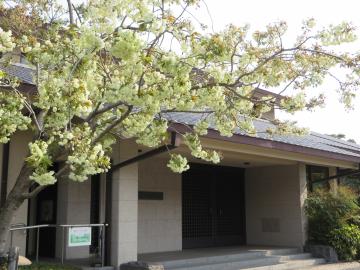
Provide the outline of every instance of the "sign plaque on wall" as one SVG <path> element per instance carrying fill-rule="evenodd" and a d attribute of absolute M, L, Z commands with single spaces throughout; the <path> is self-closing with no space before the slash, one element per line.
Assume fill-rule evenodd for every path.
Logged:
<path fill-rule="evenodd" d="M 68 245 L 69 247 L 86 246 L 90 246 L 91 244 L 91 227 L 71 227 L 69 228 L 68 239 Z"/>

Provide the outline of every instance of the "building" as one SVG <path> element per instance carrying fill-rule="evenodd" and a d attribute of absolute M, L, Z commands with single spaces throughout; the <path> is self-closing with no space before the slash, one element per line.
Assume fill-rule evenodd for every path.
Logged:
<path fill-rule="evenodd" d="M 172 139 L 167 147 L 147 149 L 138 145 L 132 140 L 119 140 L 113 149 L 113 170 L 107 174 L 95 176 L 83 183 L 77 183 L 64 179 L 39 193 L 37 197 L 23 204 L 16 214 L 13 223 L 18 225 L 107 223 L 106 236 L 106 256 L 108 265 L 118 266 L 123 263 L 137 260 L 139 254 L 143 254 L 206 247 L 255 245 L 262 246 L 302 247 L 306 241 L 306 221 L 304 205 L 308 190 L 312 187 L 311 181 L 336 175 L 340 169 L 358 170 L 360 162 L 360 146 L 355 144 L 316 133 L 303 136 L 279 136 L 269 137 L 264 131 L 273 124 L 264 119 L 255 120 L 258 137 L 250 137 L 239 132 L 230 138 L 220 136 L 217 131 L 210 127 L 208 135 L 202 138 L 203 145 L 222 151 L 224 158 L 219 165 L 204 164 L 191 156 L 174 131 L 183 128 L 183 124 L 192 125 L 197 122 L 198 114 L 182 113 L 172 113 L 167 115 L 172 123 L 171 127 Z M 91 246 L 70 247 L 63 243 L 64 236 L 60 228 L 44 228 L 39 235 L 39 256 L 59 258 L 64 254 L 66 260 L 87 258 L 99 249 L 98 229 L 93 229 Z M 15 181 L 32 135 L 30 132 L 17 132 L 9 144 L 0 146 L 1 183 L 0 192 L 2 201 Z M 182 175 L 173 173 L 166 167 L 168 156 L 167 149 L 184 154 L 192 162 L 191 169 Z M 13 233 L 13 243 L 20 247 L 22 254 L 34 255 L 36 248 L 36 232 L 26 233 L 20 230 Z M 31 70 L 23 65 L 17 65 L 6 71 L 21 78 L 24 83 L 24 91 L 32 91 Z M 265 116 L 272 119 L 274 111 Z"/>

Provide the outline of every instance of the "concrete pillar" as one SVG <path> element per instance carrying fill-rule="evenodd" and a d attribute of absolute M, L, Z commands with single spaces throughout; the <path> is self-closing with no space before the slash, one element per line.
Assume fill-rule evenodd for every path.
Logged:
<path fill-rule="evenodd" d="M 135 163 L 119 169 L 113 172 L 112 193 L 112 205 L 111 228 L 111 264 L 116 267 L 118 267 L 123 263 L 137 260 L 137 255 L 138 251 L 137 244 L 138 238 L 137 234 L 138 230 L 138 164 Z M 134 141 L 126 140 L 117 145 L 114 150 L 114 164 L 128 159 L 137 155 L 137 145 Z"/>
<path fill-rule="evenodd" d="M 336 194 L 338 187 L 338 179 L 337 178 L 329 180 L 329 185 L 330 191 L 335 192 Z M 337 171 L 336 167 L 329 167 L 329 176 L 333 176 L 337 175 Z"/>
<path fill-rule="evenodd" d="M 13 187 L 16 181 L 18 175 L 23 164 L 24 159 L 28 152 L 28 143 L 30 142 L 33 135 L 31 132 L 27 131 L 25 132 L 16 132 L 12 137 L 10 145 L 8 176 L 7 192 L 9 193 Z M 16 212 L 12 220 L 12 224 L 27 224 L 28 201 L 26 199 Z M 25 255 L 26 247 L 26 234 L 22 231 L 17 231 L 13 233 L 13 244 L 20 248 L 20 255 Z"/>
<path fill-rule="evenodd" d="M 298 164 L 299 186 L 300 201 L 301 213 L 301 218 L 302 238 L 302 245 L 305 245 L 307 238 L 307 217 L 305 211 L 305 204 L 308 193 L 307 182 L 306 164 L 300 163 Z"/>
<path fill-rule="evenodd" d="M 58 183 L 58 203 L 57 224 L 90 224 L 90 206 L 91 184 L 90 179 L 84 182 L 75 182 L 69 179 L 62 179 L 64 180 Z M 64 253 L 65 259 L 74 259 L 89 258 L 90 255 L 89 250 L 89 246 L 71 247 L 68 246 L 68 234 L 69 230 L 65 228 L 65 234 Z M 57 243 L 56 254 L 59 259 L 61 256 L 62 242 L 63 240 L 62 229 L 58 228 L 57 231 Z M 66 193 L 66 197 L 62 195 Z"/>

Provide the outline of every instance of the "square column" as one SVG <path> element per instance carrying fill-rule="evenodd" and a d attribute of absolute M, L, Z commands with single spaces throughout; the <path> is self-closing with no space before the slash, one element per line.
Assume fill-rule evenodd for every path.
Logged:
<path fill-rule="evenodd" d="M 111 265 L 117 267 L 124 263 L 137 260 L 138 246 L 137 248 L 138 234 L 138 163 L 134 163 L 121 168 L 113 172 L 112 189 L 111 231 Z M 125 140 L 117 144 L 114 148 L 114 165 L 120 162 L 136 156 L 137 154 L 137 144 L 131 140 Z"/>
<path fill-rule="evenodd" d="M 336 193 L 338 188 L 338 179 L 336 178 L 329 180 L 329 185 L 330 191 L 331 191 L 335 193 Z M 336 176 L 337 174 L 337 168 L 335 167 L 329 167 L 329 174 L 330 178 L 332 176 Z"/>
<path fill-rule="evenodd" d="M 308 195 L 307 179 L 306 166 L 304 163 L 299 163 L 298 165 L 299 179 L 299 189 L 300 197 L 301 217 L 301 221 L 302 239 L 302 243 L 301 241 L 302 246 L 304 246 L 306 242 L 307 238 L 307 217 L 305 209 L 306 200 Z"/>

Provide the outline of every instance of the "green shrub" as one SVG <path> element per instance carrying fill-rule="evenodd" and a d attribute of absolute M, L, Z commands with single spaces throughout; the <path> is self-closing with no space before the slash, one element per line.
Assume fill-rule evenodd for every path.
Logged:
<path fill-rule="evenodd" d="M 0 270 L 7 270 L 7 264 L 5 263 L 0 263 Z"/>
<path fill-rule="evenodd" d="M 360 208 L 357 202 L 357 194 L 356 194 L 348 188 L 343 187 L 339 187 L 337 193 L 322 190 L 318 190 L 310 194 L 307 199 L 305 208 L 308 219 L 308 241 L 312 244 L 316 244 L 331 245 L 331 240 L 332 238 L 331 231 L 342 228 L 346 224 L 352 223 L 351 221 L 359 220 Z"/>
<path fill-rule="evenodd" d="M 308 240 L 309 244 L 319 244 L 333 246 L 337 252 L 340 259 L 345 260 L 352 260 L 359 256 L 360 250 L 360 208 L 358 202 L 358 195 L 348 188 L 346 187 L 339 187 L 336 193 L 323 190 L 317 190 L 309 195 L 307 199 L 305 208 L 308 219 Z"/>
<path fill-rule="evenodd" d="M 349 261 L 359 257 L 360 245 L 360 230 L 358 226 L 353 224 L 347 224 L 338 229 L 333 230 L 330 234 L 331 241 L 330 239 L 331 244 L 335 249 L 340 259 Z"/>
<path fill-rule="evenodd" d="M 7 270 L 7 257 L 5 257 L 1 256 L 0 259 L 0 270 Z"/>
<path fill-rule="evenodd" d="M 21 266 L 20 265 L 19 270 L 80 270 L 80 268 L 72 266 L 66 265 L 57 264 L 43 263 L 34 263 L 28 266 Z"/>

